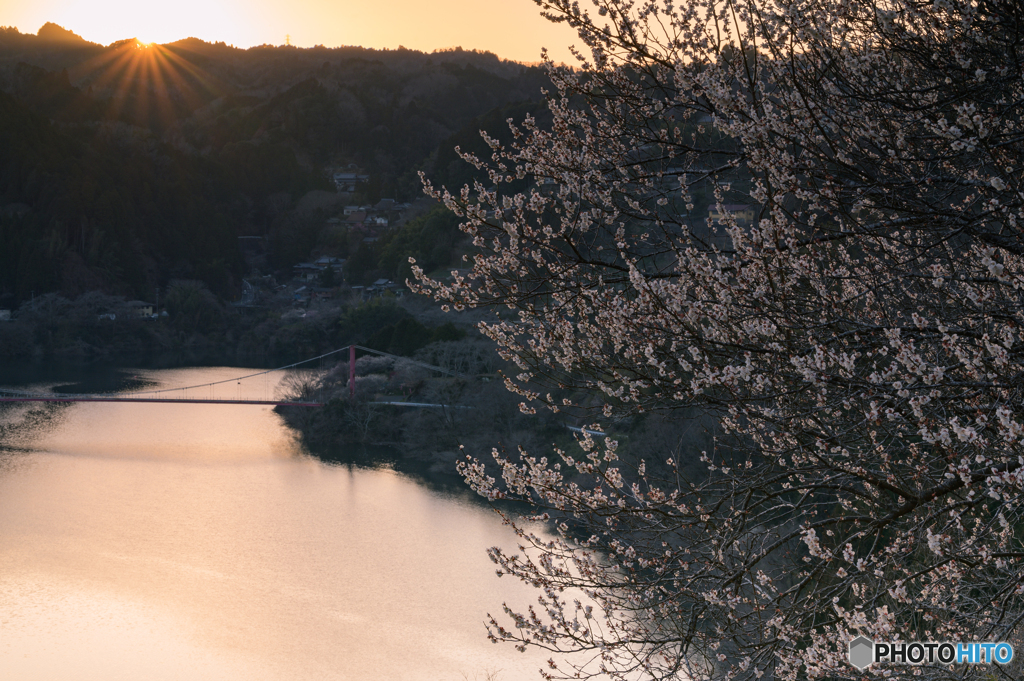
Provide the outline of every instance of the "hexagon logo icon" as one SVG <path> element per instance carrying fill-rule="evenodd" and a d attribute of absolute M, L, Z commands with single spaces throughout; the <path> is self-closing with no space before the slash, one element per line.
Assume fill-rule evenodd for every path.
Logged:
<path fill-rule="evenodd" d="M 874 643 L 871 640 L 863 636 L 859 636 L 849 642 L 849 660 L 852 666 L 860 670 L 867 668 L 872 663 Z"/>

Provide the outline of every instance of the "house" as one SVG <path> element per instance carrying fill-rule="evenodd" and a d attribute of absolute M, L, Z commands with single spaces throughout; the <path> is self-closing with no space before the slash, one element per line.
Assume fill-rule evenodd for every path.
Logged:
<path fill-rule="evenodd" d="M 315 300 L 325 299 L 329 299 L 334 297 L 334 289 L 325 287 L 312 287 L 312 298 Z"/>
<path fill-rule="evenodd" d="M 324 268 L 312 263 L 300 263 L 292 267 L 296 277 L 296 278 L 306 281 L 312 281 Z"/>
<path fill-rule="evenodd" d="M 313 265 L 321 269 L 329 268 L 338 272 L 341 271 L 345 262 L 345 259 L 328 256 L 322 256 L 315 261 Z"/>
<path fill-rule="evenodd" d="M 136 300 L 134 301 L 130 301 L 125 305 L 131 310 L 132 316 L 138 318 L 150 318 L 154 316 L 154 304 Z"/>
<path fill-rule="evenodd" d="M 372 285 L 365 287 L 365 294 L 370 297 L 375 296 L 379 296 L 389 291 L 394 292 L 396 286 L 392 280 L 384 278 L 382 278 L 375 281 Z M 354 291 L 357 287 L 352 287 Z"/>
<path fill-rule="evenodd" d="M 357 170 L 348 170 L 334 173 L 333 178 L 337 191 L 342 192 L 355 192 L 358 184 L 363 184 L 369 181 L 369 175 Z"/>
<path fill-rule="evenodd" d="M 728 214 L 734 219 L 737 225 L 743 226 L 747 226 L 753 223 L 755 215 L 754 207 L 742 204 L 723 204 L 722 207 L 724 213 L 719 211 L 716 206 L 709 209 L 708 216 L 715 224 L 721 224 Z"/>

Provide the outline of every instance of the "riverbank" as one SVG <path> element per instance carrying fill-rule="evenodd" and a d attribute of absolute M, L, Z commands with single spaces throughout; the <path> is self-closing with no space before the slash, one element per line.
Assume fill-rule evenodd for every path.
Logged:
<path fill-rule="evenodd" d="M 402 359 L 363 357 L 356 362 L 355 397 L 350 397 L 345 364 L 323 377 L 327 404 L 317 409 L 282 407 L 275 408 L 289 426 L 298 432 L 304 445 L 319 456 L 330 458 L 350 457 L 353 452 L 366 452 L 405 472 L 456 480 L 456 461 L 470 453 L 489 452 L 494 446 L 514 452 L 521 447 L 533 451 L 557 442 L 565 446 L 572 445 L 572 432 L 566 428 L 564 418 L 550 413 L 528 416 L 519 411 L 519 398 L 507 391 L 490 361 L 491 346 L 483 340 L 469 339 L 430 345 L 415 357 L 490 372 L 470 373 L 460 377 L 432 376 L 424 367 Z"/>
<path fill-rule="evenodd" d="M 491 455 L 492 449 L 515 461 L 522 451 L 536 457 L 557 457 L 556 449 L 578 458 L 583 455 L 578 443 L 580 428 L 592 424 L 582 416 L 540 408 L 530 415 L 520 409 L 522 398 L 506 390 L 501 374 L 510 368 L 495 366 L 496 356 L 490 343 L 479 338 L 428 346 L 415 356 L 421 362 L 452 364 L 451 357 L 461 355 L 466 373 L 456 377 L 433 374 L 420 364 L 398 358 L 362 357 L 356 362 L 354 389 L 350 389 L 347 363 L 319 376 L 310 375 L 291 384 L 293 398 L 325 395 L 326 405 L 315 409 L 283 406 L 275 409 L 298 434 L 303 445 L 318 456 L 330 460 L 383 465 L 444 484 L 463 485 L 456 463 L 468 456 L 477 458 L 495 478 L 502 475 Z M 631 462 L 647 459 L 647 472 L 653 476 L 676 474 L 667 462 L 671 457 L 684 472 L 699 478 L 707 473 L 699 462 L 701 452 L 714 447 L 711 421 L 673 418 L 649 414 L 602 424 L 599 429 L 618 442 L 619 464 L 626 479 L 636 479 Z M 576 469 L 566 466 L 561 473 L 570 479 L 576 479 Z M 590 486 L 592 481 L 580 480 L 581 485 Z"/>

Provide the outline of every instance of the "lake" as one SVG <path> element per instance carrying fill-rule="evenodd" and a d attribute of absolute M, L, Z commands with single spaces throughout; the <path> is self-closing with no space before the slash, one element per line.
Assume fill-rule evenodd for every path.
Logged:
<path fill-rule="evenodd" d="M 487 612 L 500 613 L 503 600 L 522 605 L 533 600 L 529 589 L 508 579 L 499 580 L 485 552 L 492 545 L 515 546 L 514 536 L 494 512 L 465 495 L 439 491 L 392 470 L 327 463 L 307 453 L 270 407 L 242 405 L 79 403 L 67 405 L 19 404 L 0 406 L 0 652 L 4 677 L 24 681 L 62 679 L 116 681 L 369 679 L 435 681 L 535 679 L 547 655 L 518 653 L 510 645 L 489 643 L 483 624 Z M 227 379 L 251 370 L 223 367 L 83 373 L 67 391 L 188 385 Z M 0 384 L 50 388 L 61 382 L 41 370 L 8 368 Z M 231 395 L 261 399 L 277 390 L 282 373 L 230 385 Z"/>

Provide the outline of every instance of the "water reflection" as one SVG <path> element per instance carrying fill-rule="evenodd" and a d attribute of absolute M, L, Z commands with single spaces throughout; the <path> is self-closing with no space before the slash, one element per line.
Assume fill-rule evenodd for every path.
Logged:
<path fill-rule="evenodd" d="M 487 610 L 499 610 L 501 601 L 526 602 L 528 593 L 507 580 L 499 583 L 483 549 L 512 541 L 491 511 L 432 491 L 397 473 L 325 464 L 307 455 L 268 407 L 103 403 L 55 409 L 55 417 L 19 440 L 23 453 L 7 454 L 0 476 L 0 669 L 16 679 L 403 679 L 416 680 L 475 679 L 500 669 L 499 679 L 535 678 L 541 660 L 486 642 L 481 624 Z M 237 368 L 146 372 L 145 380 L 163 385 L 218 380 Z M 4 421 L 17 421 L 17 410 L 6 410 Z"/>

